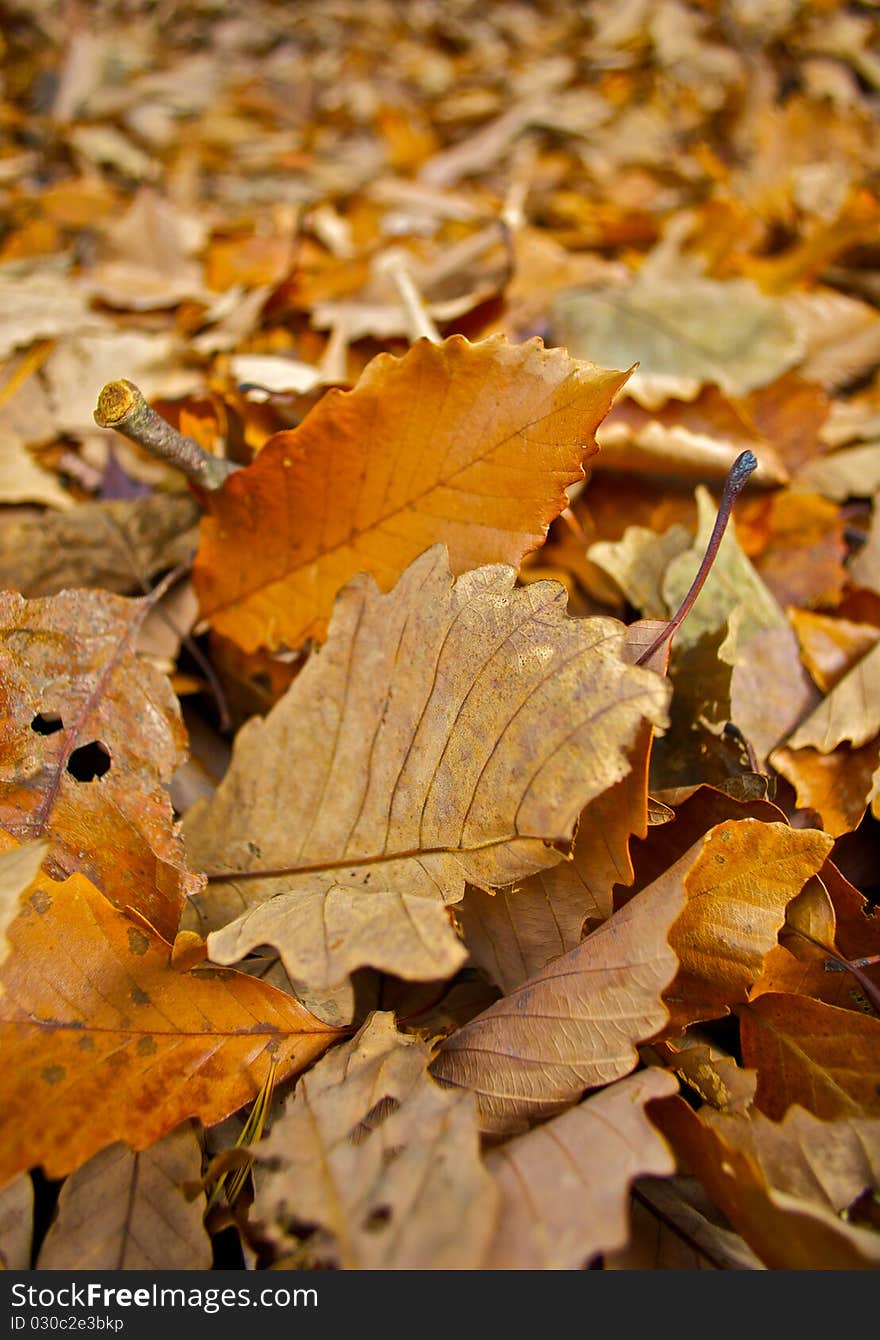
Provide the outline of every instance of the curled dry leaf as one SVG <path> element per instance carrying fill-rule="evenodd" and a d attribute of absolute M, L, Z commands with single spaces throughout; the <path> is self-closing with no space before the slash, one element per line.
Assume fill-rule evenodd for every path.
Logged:
<path fill-rule="evenodd" d="M 70 591 L 32 602 L 6 592 L 0 598 L 0 825 L 22 842 L 45 837 L 51 842 L 47 866 L 55 875 L 81 870 L 118 906 L 133 906 L 170 938 L 175 933 L 184 897 L 199 888 L 200 880 L 186 869 L 165 784 L 184 755 L 186 739 L 178 702 L 166 678 L 136 657 L 133 643 L 151 604 L 146 600 L 127 600 L 104 592 Z"/>
<path fill-rule="evenodd" d="M 674 1158 L 643 1110 L 648 1100 L 666 1097 L 678 1089 L 670 1073 L 652 1067 L 621 1080 L 537 1128 L 490 1151 L 485 1162 L 499 1186 L 501 1197 L 497 1226 L 485 1267 L 489 1269 L 581 1269 L 595 1254 L 622 1248 L 628 1237 L 630 1184 L 642 1174 L 668 1175 L 675 1170 Z"/>
<path fill-rule="evenodd" d="M 443 1041 L 430 1069 L 444 1083 L 475 1092 L 483 1129 L 495 1132 L 520 1131 L 531 1121 L 552 1115 L 575 1102 L 586 1089 L 609 1083 L 633 1071 L 637 1061 L 636 1045 L 657 1033 L 668 1016 L 660 996 L 675 974 L 677 962 L 666 936 L 684 901 L 680 879 L 674 876 L 651 885 L 568 953 L 553 960 L 547 967 Z"/>
<path fill-rule="evenodd" d="M 318 1253 L 344 1269 L 463 1269 L 480 1267 L 496 1222 L 498 1192 L 481 1161 L 475 1110 L 470 1095 L 445 1091 L 425 1071 L 430 1052 L 425 1044 L 396 1031 L 391 1013 L 372 1013 L 355 1038 L 336 1048 L 303 1077 L 270 1134 L 255 1150 L 260 1165 L 253 1213 L 263 1230 L 277 1235 L 286 1224 L 317 1225 L 323 1231 Z"/>
<path fill-rule="evenodd" d="M 748 1129 L 747 1117 L 723 1118 L 704 1109 L 698 1114 L 682 1098 L 675 1096 L 652 1105 L 650 1116 L 671 1143 L 681 1164 L 693 1170 L 727 1218 L 769 1269 L 825 1270 L 877 1269 L 880 1264 L 880 1234 L 845 1222 L 820 1199 L 808 1199 L 771 1184 L 763 1167 L 753 1155 L 748 1138 L 741 1143 L 736 1137 Z"/>
<path fill-rule="evenodd" d="M 0 976 L 0 1029 L 6 1062 L 2 1083 L 6 1133 L 0 1153 L 0 1185 L 27 1168 L 42 1165 L 48 1178 L 58 1178 L 79 1166 L 107 1144 L 121 1140 L 136 1150 L 146 1148 L 187 1117 L 196 1116 L 208 1125 L 221 1120 L 257 1095 L 273 1058 L 280 1078 L 296 1073 L 340 1035 L 311 1016 L 289 996 L 246 975 L 224 970 L 175 971 L 170 962 L 171 947 L 145 922 L 121 914 L 80 874 L 60 884 L 41 880 L 8 933 L 13 948 Z"/>
<path fill-rule="evenodd" d="M 628 374 L 601 370 L 560 350 L 545 350 L 539 338 L 514 346 L 498 335 L 476 345 L 457 335 L 439 344 L 419 339 L 400 360 L 384 353 L 370 363 L 352 392 L 330 390 L 298 428 L 272 437 L 253 462 L 208 498 L 194 577 L 203 613 L 219 631 L 249 651 L 261 645 L 297 647 L 308 638 L 323 639 L 336 592 L 356 573 L 367 571 L 387 591 L 410 562 L 436 541 L 446 542 L 454 574 L 491 562 L 515 565 L 544 539 L 550 522 L 566 505 L 565 488 L 583 478 L 583 464 L 596 449 L 593 433 Z"/>
<path fill-rule="evenodd" d="M 252 721 L 240 732 L 229 771 L 211 801 L 198 803 L 185 818 L 185 837 L 191 860 L 219 876 L 195 905 L 209 934 L 209 955 L 215 962 L 232 963 L 263 942 L 277 946 L 292 979 L 332 987 L 360 964 L 371 964 L 408 979 L 450 976 L 465 956 L 444 909 L 462 898 L 466 882 L 497 888 L 557 864 L 570 847 L 575 823 L 584 806 L 627 773 L 627 755 L 644 720 L 662 723 L 669 689 L 657 674 L 624 663 L 624 627 L 609 619 L 569 619 L 562 586 L 544 581 L 514 590 L 515 572 L 502 566 L 477 569 L 452 582 L 442 546 L 436 546 L 413 563 L 390 594 L 383 596 L 368 577 L 354 579 L 339 596 L 326 647 L 311 660 L 264 722 Z M 252 873 L 254 878 L 220 879 L 223 871 Z"/>
<path fill-rule="evenodd" d="M 880 1019 L 798 995 L 767 992 L 739 1010 L 743 1063 L 759 1072 L 755 1104 L 771 1118 L 780 1119 L 795 1102 L 821 1118 L 855 1117 L 880 1115 Z"/>
<path fill-rule="evenodd" d="M 797 635 L 801 657 L 815 683 L 823 693 L 829 692 L 858 661 L 880 641 L 880 628 L 807 610 L 789 609 L 788 614 Z"/>
<path fill-rule="evenodd" d="M 184 1183 L 201 1177 L 202 1150 L 193 1127 L 183 1124 L 146 1150 L 134 1152 L 119 1143 L 111 1144 L 71 1174 L 61 1187 L 55 1218 L 43 1242 L 37 1263 L 37 1270 L 208 1270 L 213 1262 L 211 1241 L 203 1225 L 204 1197 L 187 1201 L 182 1189 Z"/>

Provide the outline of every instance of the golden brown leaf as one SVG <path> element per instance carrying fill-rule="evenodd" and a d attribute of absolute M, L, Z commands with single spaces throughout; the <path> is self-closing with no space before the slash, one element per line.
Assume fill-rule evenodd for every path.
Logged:
<path fill-rule="evenodd" d="M 208 870 L 253 872 L 254 878 L 216 880 L 196 905 L 209 935 L 209 957 L 231 963 L 262 942 L 276 945 L 293 980 L 331 987 L 363 963 L 412 979 L 449 976 L 465 957 L 448 921 L 446 905 L 461 900 L 466 882 L 501 887 L 560 862 L 583 806 L 627 774 L 627 754 L 644 719 L 662 722 L 668 688 L 657 674 L 623 663 L 624 627 L 609 619 L 567 619 L 563 587 L 544 582 L 513 590 L 514 571 L 500 566 L 475 570 L 452 583 L 442 546 L 436 546 L 410 566 L 391 594 L 383 597 L 369 578 L 353 580 L 339 597 L 327 645 L 313 658 L 264 722 L 251 721 L 239 735 L 230 769 L 212 801 L 195 805 L 184 823 L 188 851 L 193 862 Z"/>
<path fill-rule="evenodd" d="M 130 918 L 113 908 L 88 880 L 77 873 L 61 885 L 47 879 L 39 884 L 9 932 L 13 948 L 2 974 L 3 1082 L 5 1125 L 0 1150 L 0 1184 L 22 1170 L 41 1164 L 50 1179 L 65 1175 L 112 1141 L 123 1140 L 134 1149 L 144 1149 L 187 1117 L 196 1116 L 209 1125 L 222 1119 L 258 1094 L 271 1058 L 278 1062 L 280 1078 L 297 1072 L 340 1035 L 311 1016 L 289 996 L 243 974 L 226 970 L 175 972 L 170 963 L 170 948 L 145 921 Z"/>
<path fill-rule="evenodd" d="M 864 655 L 825 697 L 822 701 L 789 735 L 785 743 L 789 750 L 812 747 L 824 754 L 832 752 L 837 746 L 846 741 L 858 749 L 880 733 L 880 643 Z"/>
<path fill-rule="evenodd" d="M 366 571 L 387 591 L 411 561 L 435 542 L 446 542 L 454 574 L 494 561 L 518 565 L 524 554 L 541 544 L 550 522 L 566 505 L 565 487 L 583 478 L 583 464 L 595 449 L 593 433 L 627 375 L 573 360 L 562 350 L 546 350 L 538 339 L 516 346 L 497 336 L 474 346 L 459 335 L 439 345 L 420 339 L 401 360 L 384 354 L 373 360 L 352 392 L 330 391 L 297 429 L 273 437 L 250 467 L 236 473 L 209 500 L 194 577 L 203 612 L 215 628 L 250 651 L 260 645 L 297 647 L 308 638 L 323 639 L 336 592 L 356 573 Z"/>
<path fill-rule="evenodd" d="M 874 779 L 880 768 L 880 735 L 857 748 L 842 744 L 828 754 L 809 746 L 797 749 L 782 746 L 773 750 L 769 759 L 771 766 L 795 788 L 797 807 L 815 811 L 824 829 L 835 838 L 856 829 L 866 811 Z"/>
<path fill-rule="evenodd" d="M 185 1182 L 199 1181 L 203 1153 L 193 1128 L 183 1124 L 146 1150 L 134 1153 L 119 1142 L 108 1146 L 75 1171 L 62 1184 L 54 1220 L 41 1247 L 37 1265 L 38 1270 L 208 1270 L 212 1263 L 211 1241 L 203 1226 L 204 1196 L 188 1201 L 181 1190 Z"/>
<path fill-rule="evenodd" d="M 644 1112 L 645 1103 L 677 1091 L 673 1076 L 655 1067 L 624 1078 L 555 1118 L 489 1152 L 485 1162 L 502 1192 L 497 1226 L 484 1269 L 580 1269 L 596 1254 L 621 1248 L 627 1240 L 629 1189 L 634 1178 L 648 1173 L 660 1176 L 674 1172 L 674 1159 Z"/>
<path fill-rule="evenodd" d="M 354 1039 L 335 1049 L 303 1077 L 270 1134 L 256 1149 L 262 1165 L 253 1213 L 263 1229 L 276 1235 L 287 1223 L 317 1225 L 323 1231 L 318 1253 L 345 1269 L 467 1269 L 481 1266 L 496 1220 L 498 1193 L 480 1159 L 475 1109 L 470 1095 L 445 1092 L 427 1075 L 428 1046 L 397 1031 L 391 1013 L 373 1013 Z"/>
<path fill-rule="evenodd" d="M 870 624 L 858 623 L 806 610 L 791 609 L 789 616 L 798 638 L 801 656 L 812 678 L 823 693 L 827 693 L 880 639 L 880 630 Z"/>
<path fill-rule="evenodd" d="M 21 1174 L 0 1190 L 0 1266 L 5 1270 L 30 1270 L 34 1211 L 34 1193 L 32 1179 L 26 1174 Z"/>
<path fill-rule="evenodd" d="M 665 1031 L 676 1033 L 692 1022 L 724 1016 L 732 1006 L 747 1000 L 749 988 L 760 977 L 765 955 L 776 945 L 778 932 L 784 923 L 787 905 L 822 866 L 833 844 L 830 836 L 816 830 L 796 830 L 783 823 L 764 823 L 755 819 L 726 822 L 713 829 L 678 864 L 690 863 L 683 880 L 687 901 L 668 938 L 681 963 L 677 976 L 663 995 L 671 1016 Z"/>
<path fill-rule="evenodd" d="M 178 703 L 165 677 L 137 658 L 132 645 L 150 605 L 146 600 L 131 601 L 104 592 L 69 591 L 32 602 L 10 593 L 0 593 L 0 824 L 22 842 L 45 837 L 51 842 L 47 868 L 56 876 L 82 870 L 117 906 L 137 908 L 168 938 L 175 933 L 184 897 L 198 889 L 200 880 L 186 869 L 165 784 L 185 753 L 186 736 Z"/>
<path fill-rule="evenodd" d="M 784 993 L 765 993 L 739 1010 L 744 1064 L 758 1071 L 756 1105 L 769 1116 L 779 1120 L 795 1102 L 818 1116 L 829 1119 L 880 1114 L 880 1020 L 803 996 Z"/>

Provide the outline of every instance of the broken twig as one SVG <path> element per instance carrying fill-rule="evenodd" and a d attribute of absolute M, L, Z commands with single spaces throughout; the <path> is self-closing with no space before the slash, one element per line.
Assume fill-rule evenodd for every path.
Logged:
<path fill-rule="evenodd" d="M 206 452 L 195 440 L 182 434 L 152 409 L 137 386 L 126 379 L 106 384 L 100 394 L 94 416 L 95 421 L 99 426 L 116 430 L 140 446 L 182 471 L 190 480 L 209 491 L 219 490 L 229 475 L 240 467 L 234 463 Z"/>

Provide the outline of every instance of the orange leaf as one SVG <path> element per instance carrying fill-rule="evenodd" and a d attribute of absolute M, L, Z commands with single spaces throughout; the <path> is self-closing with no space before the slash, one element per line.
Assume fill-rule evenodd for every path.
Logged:
<path fill-rule="evenodd" d="M 592 434 L 628 375 L 571 359 L 563 349 L 546 350 L 538 338 L 516 347 L 498 335 L 475 345 L 454 335 L 440 345 L 418 340 L 402 359 L 382 353 L 369 364 L 353 392 L 329 391 L 298 428 L 272 437 L 251 466 L 232 475 L 221 492 L 209 496 L 194 576 L 202 611 L 216 629 L 250 651 L 261 645 L 296 647 L 308 638 L 323 638 L 335 594 L 355 574 L 366 570 L 387 591 L 413 559 L 437 541 L 446 542 L 455 575 L 490 562 L 515 565 L 544 539 L 550 522 L 566 505 L 565 487 L 583 478 L 583 463 L 596 450 Z"/>
<path fill-rule="evenodd" d="M 8 933 L 13 948 L 2 974 L 0 1036 L 3 1040 L 4 1137 L 0 1146 L 0 1184 L 40 1163 L 50 1179 L 63 1176 L 108 1144 L 121 1139 L 136 1150 L 146 1148 L 188 1116 L 207 1124 L 217 1123 L 257 1095 L 274 1058 L 280 1080 L 299 1071 L 340 1035 L 311 1016 L 291 997 L 243 973 L 219 969 L 178 972 L 170 964 L 170 946 L 145 923 L 117 912 L 88 880 L 77 873 L 61 885 L 47 880 L 38 885 Z"/>
<path fill-rule="evenodd" d="M 75 590 L 31 602 L 11 593 L 0 593 L 0 825 L 23 843 L 44 836 L 51 842 L 46 868 L 55 876 L 81 871 L 116 905 L 134 907 L 169 938 L 175 933 L 184 899 L 198 890 L 201 880 L 188 871 L 173 826 L 173 815 L 166 784 L 185 755 L 186 736 L 178 703 L 165 676 L 135 656 L 134 641 L 151 602 L 129 600 L 100 591 Z"/>
<path fill-rule="evenodd" d="M 798 1103 L 822 1118 L 880 1115 L 880 1019 L 845 1010 L 799 995 L 767 992 L 740 1010 L 741 1039 L 744 1065 L 758 1070 L 756 1105 L 775 1120 L 783 1116 L 791 1104 Z"/>
<path fill-rule="evenodd" d="M 680 961 L 679 974 L 663 996 L 672 1016 L 666 1032 L 677 1032 L 692 1022 L 724 1016 L 734 1004 L 745 1000 L 750 986 L 760 977 L 765 955 L 777 944 L 777 935 L 785 920 L 785 909 L 811 876 L 820 869 L 832 846 L 832 838 L 816 830 L 795 830 L 782 823 L 764 823 L 755 819 L 725 822 L 709 832 L 698 846 L 684 880 L 687 902 L 668 938 Z"/>

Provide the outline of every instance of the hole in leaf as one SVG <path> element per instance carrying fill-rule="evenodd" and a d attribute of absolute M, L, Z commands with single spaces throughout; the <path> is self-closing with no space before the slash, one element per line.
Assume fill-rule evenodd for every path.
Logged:
<path fill-rule="evenodd" d="M 378 1232 L 391 1220 L 391 1208 L 388 1206 L 379 1206 L 372 1210 L 366 1217 L 363 1222 L 363 1229 L 368 1232 Z"/>
<path fill-rule="evenodd" d="M 111 765 L 111 757 L 109 752 L 103 744 L 96 740 L 73 751 L 67 765 L 67 771 L 79 782 L 90 782 L 99 778 L 106 774 Z"/>
<path fill-rule="evenodd" d="M 31 722 L 31 729 L 35 732 L 42 735 L 47 736 L 51 735 L 63 729 L 63 722 L 60 716 L 52 714 L 37 713 L 33 718 Z"/>

